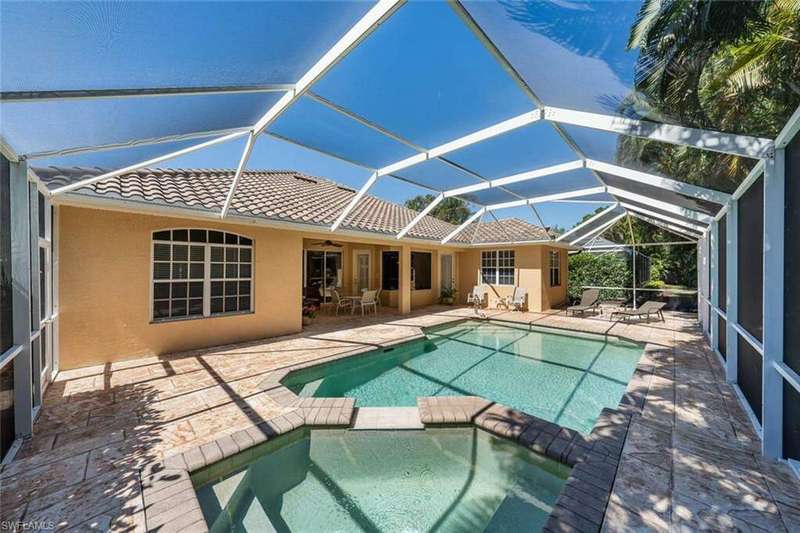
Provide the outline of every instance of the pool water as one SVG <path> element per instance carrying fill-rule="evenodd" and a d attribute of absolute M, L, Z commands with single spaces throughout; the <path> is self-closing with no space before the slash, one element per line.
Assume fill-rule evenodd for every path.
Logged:
<path fill-rule="evenodd" d="M 479 429 L 462 427 L 404 431 L 298 430 L 259 447 L 255 453 L 221 463 L 203 471 L 194 480 L 202 510 L 211 531 L 265 531 L 326 532 L 377 531 L 406 532 L 439 531 L 537 531 L 542 528 L 569 474 L 569 468 L 506 440 L 495 437 Z M 236 459 L 249 461 L 246 465 L 235 465 Z"/>
<path fill-rule="evenodd" d="M 596 336 L 577 336 L 541 328 L 530 330 L 484 321 L 468 321 L 426 331 L 427 339 L 290 373 L 282 383 L 301 397 L 354 397 L 358 406 L 415 406 L 417 397 L 427 396 L 478 395 L 584 433 L 590 432 L 603 407 L 616 408 L 634 371 L 643 350 L 643 345 Z"/>

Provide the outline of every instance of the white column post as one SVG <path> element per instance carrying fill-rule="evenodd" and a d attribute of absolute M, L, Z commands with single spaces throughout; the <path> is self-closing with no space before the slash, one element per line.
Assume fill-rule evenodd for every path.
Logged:
<path fill-rule="evenodd" d="M 726 299 L 726 380 L 730 383 L 737 383 L 738 353 L 738 334 L 735 328 L 734 324 L 738 323 L 738 200 L 732 200 L 729 208 L 725 216 L 727 241 L 726 246 L 726 286 L 727 290 Z"/>
<path fill-rule="evenodd" d="M 711 309 L 709 314 L 710 326 L 710 346 L 713 352 L 717 352 L 718 338 L 718 330 L 719 318 L 715 308 L 718 308 L 719 297 L 718 270 L 719 240 L 718 221 L 714 220 L 709 229 L 709 299 L 711 303 Z"/>
<path fill-rule="evenodd" d="M 632 243 L 632 262 L 633 278 L 632 276 L 633 284 L 633 295 L 632 308 L 635 309 L 637 308 L 637 293 L 636 289 L 637 285 L 636 255 L 636 245 Z"/>
<path fill-rule="evenodd" d="M 766 457 L 777 458 L 782 457 L 783 402 L 783 380 L 775 365 L 783 361 L 784 258 L 785 176 L 785 149 L 776 149 L 774 157 L 765 160 L 764 175 L 764 229 L 763 332 L 763 364 L 762 443 L 762 452 Z"/>
<path fill-rule="evenodd" d="M 15 407 L 15 429 L 17 437 L 28 436 L 32 430 L 32 382 L 31 325 L 30 274 L 31 238 L 29 216 L 29 188 L 27 172 L 28 168 L 26 160 L 10 164 L 12 276 L 13 342 L 23 348 L 14 360 Z"/>

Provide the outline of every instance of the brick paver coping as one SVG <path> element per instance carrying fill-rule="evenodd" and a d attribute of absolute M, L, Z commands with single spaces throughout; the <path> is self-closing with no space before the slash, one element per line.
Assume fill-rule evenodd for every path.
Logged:
<path fill-rule="evenodd" d="M 656 346 L 648 344 L 617 410 L 603 409 L 591 433 L 585 436 L 576 431 L 477 396 L 455 397 L 422 397 L 417 399 L 421 422 L 426 425 L 471 424 L 574 468 L 545 525 L 545 531 L 599 531 L 603 522 L 630 422 L 630 411 L 642 410 L 652 366 L 644 363 L 648 350 L 658 350 Z M 175 531 L 208 531 L 190 475 L 201 469 L 303 426 L 322 427 L 351 426 L 355 407 L 354 398 L 301 398 L 280 383 L 292 371 L 325 364 L 338 359 L 363 355 L 350 353 L 283 368 L 267 375 L 260 385 L 272 399 L 282 405 L 297 408 L 286 414 L 219 438 L 203 445 L 166 458 L 160 463 L 148 465 L 141 472 L 146 528 L 164 533 Z"/>

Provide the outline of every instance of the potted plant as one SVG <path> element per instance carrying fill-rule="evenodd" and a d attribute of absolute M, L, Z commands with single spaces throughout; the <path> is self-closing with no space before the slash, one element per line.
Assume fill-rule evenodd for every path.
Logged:
<path fill-rule="evenodd" d="M 307 326 L 311 324 L 312 319 L 315 318 L 318 310 L 317 306 L 312 304 L 308 304 L 303 306 L 302 313 L 302 320 L 303 326 Z"/>
<path fill-rule="evenodd" d="M 445 305 L 453 305 L 457 291 L 455 288 L 455 280 L 452 280 L 450 288 L 441 288 L 439 303 Z"/>

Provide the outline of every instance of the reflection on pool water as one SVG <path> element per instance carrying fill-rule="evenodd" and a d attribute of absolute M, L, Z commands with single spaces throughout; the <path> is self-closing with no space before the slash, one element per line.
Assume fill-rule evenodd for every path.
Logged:
<path fill-rule="evenodd" d="M 204 515 L 211 531 L 293 531 L 297 532 L 346 531 L 539 531 L 544 524 L 570 471 L 568 467 L 538 455 L 512 442 L 496 437 L 476 428 L 459 427 L 404 431 L 298 430 L 201 471 L 193 477 Z"/>
<path fill-rule="evenodd" d="M 387 351 L 378 351 L 294 372 L 283 379 L 283 384 L 300 396 L 329 397 L 355 397 L 357 406 L 414 406 L 419 396 L 478 395 L 584 433 L 590 432 L 603 407 L 616 408 L 634 371 L 643 350 L 642 345 L 598 336 L 580 336 L 539 328 L 530 330 L 484 321 L 467 321 L 426 331 L 428 339 L 412 342 Z"/>

